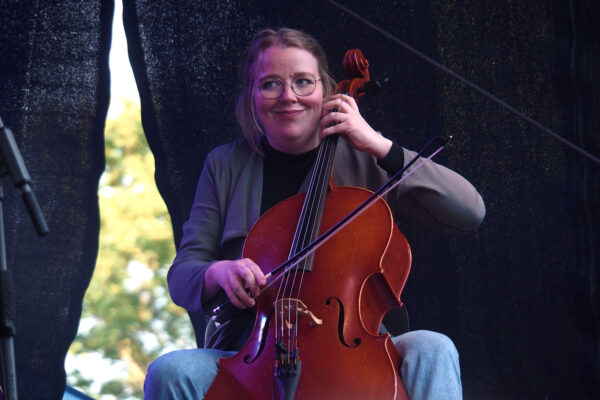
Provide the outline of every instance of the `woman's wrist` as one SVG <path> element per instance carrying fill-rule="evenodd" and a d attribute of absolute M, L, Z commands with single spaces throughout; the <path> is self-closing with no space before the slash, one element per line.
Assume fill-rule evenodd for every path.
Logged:
<path fill-rule="evenodd" d="M 393 143 L 391 140 L 381 135 L 377 135 L 379 136 L 378 140 L 374 143 L 374 147 L 372 149 L 371 154 L 379 160 L 384 159 L 389 153 Z"/>
<path fill-rule="evenodd" d="M 219 262 L 215 262 L 208 267 L 204 273 L 203 285 L 202 296 L 202 301 L 206 302 L 212 299 L 216 295 L 220 288 L 215 276 L 216 269 L 219 265 L 218 266 Z"/>

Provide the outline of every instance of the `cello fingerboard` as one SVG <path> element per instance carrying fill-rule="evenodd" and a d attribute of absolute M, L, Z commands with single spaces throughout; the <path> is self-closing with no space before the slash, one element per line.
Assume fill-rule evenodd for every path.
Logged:
<path fill-rule="evenodd" d="M 332 172 L 335 153 L 337 146 L 338 135 L 333 135 L 327 137 L 322 141 L 314 164 L 312 169 L 310 181 L 290 252 L 290 258 L 296 254 L 317 238 L 321 224 L 329 180 Z M 295 268 L 309 271 L 312 269 L 313 254 L 311 254 Z"/>

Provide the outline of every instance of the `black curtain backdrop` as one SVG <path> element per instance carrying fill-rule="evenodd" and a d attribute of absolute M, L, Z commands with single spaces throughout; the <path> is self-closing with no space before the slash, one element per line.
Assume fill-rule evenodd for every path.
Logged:
<path fill-rule="evenodd" d="M 103 132 L 109 97 L 108 55 L 114 2 L 84 1 L 29 1 L 1 0 L 0 6 L 0 116 L 13 132 L 33 181 L 32 185 L 50 229 L 48 236 L 39 238 L 17 190 L 7 175 L 2 179 L 5 195 L 3 205 L 5 224 L 8 268 L 12 274 L 16 290 L 15 346 L 19 399 L 61 399 L 65 383 L 64 361 L 67 351 L 77 332 L 83 297 L 92 275 L 98 248 L 99 218 L 97 195 L 98 180 L 104 168 Z"/>
<path fill-rule="evenodd" d="M 239 137 L 233 110 L 238 85 L 237 72 L 240 55 L 253 33 L 264 27 L 289 26 L 315 35 L 327 52 L 332 72 L 341 80 L 340 63 L 345 50 L 359 47 L 370 61 L 372 78 L 385 82 L 380 96 L 361 99 L 361 112 L 374 127 L 407 148 L 416 149 L 438 133 L 454 135 L 454 142 L 437 159 L 467 177 L 481 192 L 487 204 L 487 218 L 477 232 L 451 237 L 402 226 L 414 252 L 413 268 L 402 298 L 409 308 L 412 329 L 440 330 L 454 340 L 460 352 L 465 399 L 591 399 L 600 397 L 600 337 L 598 253 L 600 246 L 600 166 L 445 74 L 326 1 L 144 1 L 124 0 L 124 20 L 130 55 L 141 97 L 143 126 L 156 160 L 156 183 L 172 217 L 175 240 L 178 244 L 205 155 L 215 146 Z M 15 134 L 52 233 L 38 239 L 19 196 L 6 176 L 3 180 L 8 265 L 16 284 L 16 348 L 20 399 L 59 399 L 65 384 L 63 360 L 77 329 L 83 296 L 92 275 L 98 244 L 97 183 L 104 166 L 102 133 L 108 104 L 108 50 L 113 1 L 27 1 L 3 0 L 0 9 L 0 115 Z M 600 7 L 592 0 L 520 2 L 419 0 L 344 0 L 343 5 L 474 82 L 591 153 L 600 156 L 600 36 L 598 30 Z"/>

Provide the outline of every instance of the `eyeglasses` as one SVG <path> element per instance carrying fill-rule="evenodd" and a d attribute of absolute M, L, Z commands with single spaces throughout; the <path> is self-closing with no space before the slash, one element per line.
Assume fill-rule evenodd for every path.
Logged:
<path fill-rule="evenodd" d="M 311 95 L 316 89 L 317 82 L 322 79 L 317 79 L 311 75 L 303 75 L 293 78 L 291 85 L 291 89 L 295 95 L 302 97 Z M 267 79 L 256 85 L 265 99 L 275 99 L 280 97 L 285 87 L 286 83 L 278 79 Z"/>

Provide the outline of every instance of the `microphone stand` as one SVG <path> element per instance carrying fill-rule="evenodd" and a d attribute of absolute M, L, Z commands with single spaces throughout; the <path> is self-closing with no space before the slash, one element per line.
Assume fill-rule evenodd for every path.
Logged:
<path fill-rule="evenodd" d="M 0 333 L 2 344 L 2 381 L 4 385 L 6 400 L 17 400 L 17 388 L 14 345 L 15 328 L 13 319 L 15 314 L 14 299 L 14 288 L 12 278 L 7 267 L 6 256 L 6 248 L 3 215 L 2 210 L 2 202 L 4 197 L 2 185 L 0 180 L 0 308 Z M 0 177 L 10 173 L 15 187 L 20 189 L 27 209 L 39 236 L 45 236 L 49 230 L 36 198 L 30 186 L 31 180 L 11 130 L 5 126 L 0 117 Z"/>

